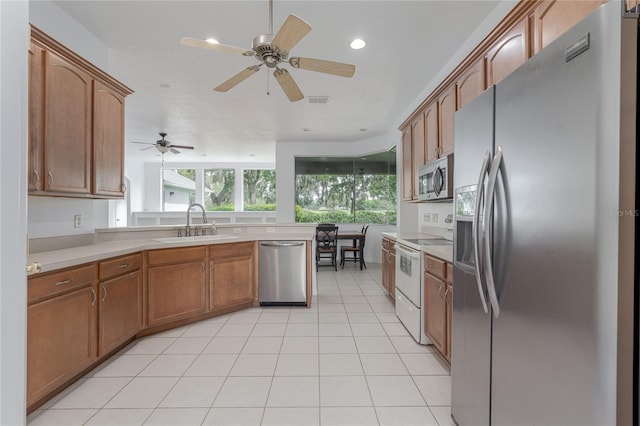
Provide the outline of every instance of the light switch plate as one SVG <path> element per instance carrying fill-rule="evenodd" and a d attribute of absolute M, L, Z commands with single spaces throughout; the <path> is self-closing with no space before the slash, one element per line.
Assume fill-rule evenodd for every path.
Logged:
<path fill-rule="evenodd" d="M 80 214 L 76 214 L 75 216 L 74 214 L 74 227 L 76 228 L 80 228 L 81 226 L 81 216 Z"/>

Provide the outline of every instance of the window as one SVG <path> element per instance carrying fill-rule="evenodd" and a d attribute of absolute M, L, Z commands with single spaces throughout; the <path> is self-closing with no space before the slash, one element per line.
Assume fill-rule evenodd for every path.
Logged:
<path fill-rule="evenodd" d="M 243 194 L 244 192 L 243 207 L 244 211 L 276 211 L 276 189 L 275 170 L 247 169 L 243 171 Z"/>
<path fill-rule="evenodd" d="M 297 157 L 295 161 L 296 179 L 296 203 L 295 212 L 296 222 L 363 223 L 396 224 L 396 179 L 395 150 L 361 157 L 335 157 L 317 158 Z"/>
<path fill-rule="evenodd" d="M 234 211 L 234 197 L 235 173 L 235 169 L 204 169 L 204 191 L 205 209 L 208 211 Z"/>
<path fill-rule="evenodd" d="M 195 169 L 165 169 L 162 171 L 163 179 L 163 211 L 186 211 L 189 205 L 195 201 L 196 184 L 195 183 Z"/>

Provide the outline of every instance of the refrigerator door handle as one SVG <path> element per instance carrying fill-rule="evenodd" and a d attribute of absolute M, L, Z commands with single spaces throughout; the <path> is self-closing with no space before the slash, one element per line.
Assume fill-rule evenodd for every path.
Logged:
<path fill-rule="evenodd" d="M 484 180 L 489 171 L 491 157 L 491 153 L 487 149 L 479 176 L 477 187 L 475 206 L 472 224 L 473 244 L 473 250 L 476 280 L 478 288 L 479 295 L 484 312 L 488 314 L 488 308 L 486 299 L 487 297 L 484 291 L 482 283 L 482 276 L 483 274 L 481 266 L 480 241 L 480 232 L 479 219 L 482 201 L 484 193 Z"/>
<path fill-rule="evenodd" d="M 488 182 L 484 210 L 484 257 L 486 261 L 484 271 L 490 300 L 495 318 L 498 318 L 500 314 L 500 309 L 493 272 L 493 262 L 491 248 L 491 241 L 490 234 L 495 192 L 498 173 L 501 167 L 503 155 L 502 148 L 498 145 L 492 164 Z"/>

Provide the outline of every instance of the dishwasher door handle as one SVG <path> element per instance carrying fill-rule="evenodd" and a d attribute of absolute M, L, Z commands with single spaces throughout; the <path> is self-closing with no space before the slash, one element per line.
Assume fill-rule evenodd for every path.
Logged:
<path fill-rule="evenodd" d="M 303 246 L 305 242 L 261 242 L 260 244 L 261 246 L 272 247 L 286 247 Z"/>

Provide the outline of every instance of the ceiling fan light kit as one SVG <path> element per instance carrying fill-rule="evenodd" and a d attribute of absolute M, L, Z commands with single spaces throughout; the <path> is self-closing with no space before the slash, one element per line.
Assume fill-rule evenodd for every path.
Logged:
<path fill-rule="evenodd" d="M 188 149 L 192 150 L 195 148 L 192 146 L 180 145 L 176 145 L 165 139 L 168 134 L 164 132 L 160 132 L 161 139 L 156 141 L 155 143 L 147 142 L 132 141 L 132 143 L 143 144 L 151 145 L 140 150 L 147 150 L 155 147 L 157 151 L 161 153 L 164 160 L 164 153 L 170 152 L 174 154 L 178 154 L 181 152 L 177 148 L 184 149 Z"/>
<path fill-rule="evenodd" d="M 259 71 L 262 65 L 274 70 L 274 76 L 285 94 L 292 103 L 301 100 L 304 96 L 290 73 L 279 65 L 288 64 L 295 68 L 350 78 L 355 74 L 355 65 L 312 58 L 296 57 L 289 58 L 289 52 L 297 44 L 311 31 L 311 26 L 296 15 L 290 14 L 276 34 L 264 34 L 256 36 L 253 40 L 252 49 L 248 50 L 232 46 L 186 37 L 181 39 L 181 44 L 192 47 L 200 48 L 238 54 L 245 56 L 253 56 L 261 63 L 246 68 L 213 89 L 218 92 L 226 92 Z M 271 33 L 273 19 L 272 0 L 269 1 L 270 27 Z"/>

